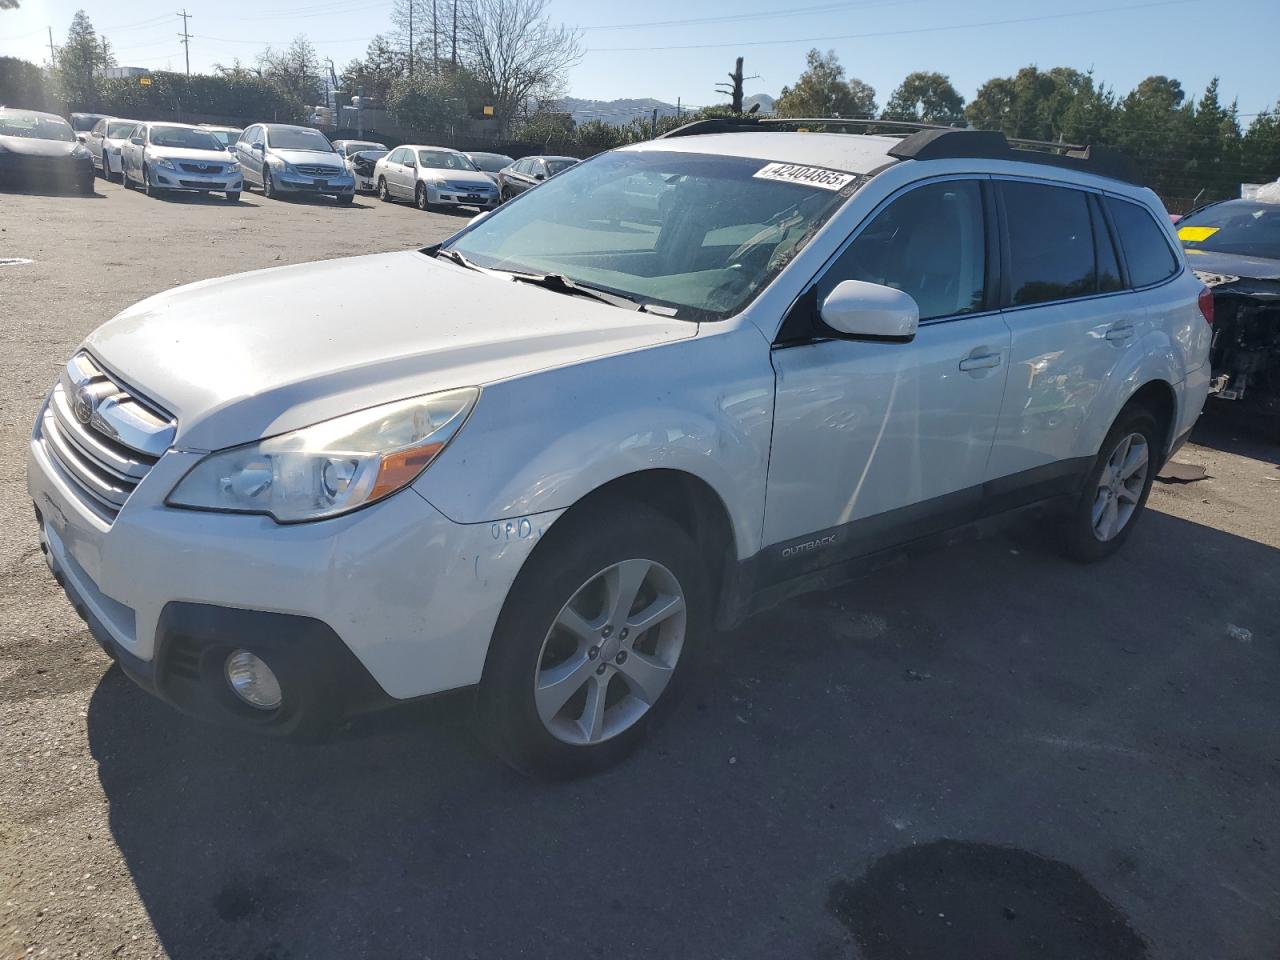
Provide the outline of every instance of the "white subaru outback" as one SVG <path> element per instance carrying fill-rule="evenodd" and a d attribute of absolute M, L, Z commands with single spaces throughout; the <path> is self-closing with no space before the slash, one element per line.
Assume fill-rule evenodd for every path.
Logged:
<path fill-rule="evenodd" d="M 656 718 L 706 635 L 796 591 L 841 580 L 892 553 L 1026 507 L 1054 508 L 1069 552 L 1085 561 L 1108 556 L 1130 536 L 1157 470 L 1187 436 L 1206 399 L 1212 299 L 1187 267 L 1159 200 L 1098 150 L 1066 155 L 1012 148 L 999 133 L 928 129 L 903 137 L 781 131 L 762 124 L 709 123 L 588 160 L 469 225 L 441 246 L 266 270 L 165 291 L 126 310 L 88 337 L 48 396 L 31 437 L 28 482 L 49 564 L 97 639 L 135 681 L 185 712 L 281 733 L 323 727 L 363 710 L 449 691 L 468 690 L 494 747 L 524 770 L 592 769 L 625 753 Z"/>

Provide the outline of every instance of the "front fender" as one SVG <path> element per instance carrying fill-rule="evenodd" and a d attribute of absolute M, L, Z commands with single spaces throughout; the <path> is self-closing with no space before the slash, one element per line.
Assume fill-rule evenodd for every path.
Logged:
<path fill-rule="evenodd" d="M 703 327 L 697 336 L 650 348 L 544 371 L 486 386 L 469 420 L 449 448 L 414 485 L 420 494 L 452 521 L 463 523 L 492 522 L 566 508 L 609 481 L 650 468 L 683 471 L 702 479 L 722 498 L 730 518 L 740 559 L 759 549 L 773 410 L 774 382 L 767 344 L 753 326 L 746 324 L 732 329 Z"/>

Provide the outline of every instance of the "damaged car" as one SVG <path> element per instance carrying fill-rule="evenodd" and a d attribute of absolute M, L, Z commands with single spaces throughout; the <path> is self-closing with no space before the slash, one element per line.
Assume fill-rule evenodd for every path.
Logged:
<path fill-rule="evenodd" d="M 1212 291 L 1215 329 L 1211 350 L 1214 395 L 1223 400 L 1242 401 L 1271 413 L 1280 413 L 1280 203 L 1256 199 L 1232 199 L 1205 206 L 1182 218 L 1176 226 L 1190 265 Z"/>

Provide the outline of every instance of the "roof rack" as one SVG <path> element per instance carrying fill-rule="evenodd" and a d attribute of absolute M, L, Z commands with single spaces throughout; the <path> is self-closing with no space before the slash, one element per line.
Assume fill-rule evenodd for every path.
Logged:
<path fill-rule="evenodd" d="M 1002 132 L 917 122 L 863 118 L 763 118 L 743 116 L 697 120 L 662 134 L 659 139 L 694 135 L 768 131 L 787 128 L 808 131 L 815 127 L 848 129 L 857 127 L 859 133 L 875 133 L 903 137 L 902 142 L 887 151 L 893 158 L 925 160 L 952 158 L 1002 159 L 1049 165 L 1140 184 L 1140 175 L 1128 156 L 1113 148 L 1006 137 Z"/>

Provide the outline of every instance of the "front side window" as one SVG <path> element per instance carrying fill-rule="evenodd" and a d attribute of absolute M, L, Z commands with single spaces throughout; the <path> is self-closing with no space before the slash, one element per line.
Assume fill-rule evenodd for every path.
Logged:
<path fill-rule="evenodd" d="M 919 306 L 921 321 L 982 310 L 985 301 L 986 247 L 982 196 L 978 182 L 967 181 L 940 181 L 920 186 L 895 199 L 864 227 L 817 284 L 818 305 L 843 280 L 860 280 L 888 286 L 910 294 Z"/>
<path fill-rule="evenodd" d="M 545 161 L 545 167 L 549 175 L 554 175 L 574 165 L 576 161 L 569 159 L 554 159 Z"/>
<path fill-rule="evenodd" d="M 236 141 L 241 132 L 234 130 L 213 130 L 209 133 L 225 147 L 229 146 Z"/>
<path fill-rule="evenodd" d="M 112 121 L 106 125 L 105 134 L 108 138 L 115 139 L 122 139 L 127 138 L 137 125 L 133 122 L 129 121 Z"/>
<path fill-rule="evenodd" d="M 1097 272 L 1092 224 L 1087 194 L 1082 191 L 1034 183 L 1007 181 L 999 184 L 1003 194 L 1009 253 L 1009 304 L 1017 306 L 1068 299 L 1088 295 L 1097 292 Z"/>
<path fill-rule="evenodd" d="M 785 172 L 807 169 L 755 159 L 648 150 L 607 153 L 572 168 L 525 195 L 519 203 L 503 206 L 458 236 L 449 247 L 483 268 L 542 277 L 553 274 L 643 303 L 663 306 L 688 319 L 717 319 L 736 313 L 762 291 L 863 181 L 856 174 L 811 170 L 813 180 L 789 179 Z"/>
<path fill-rule="evenodd" d="M 1120 242 L 1128 269 L 1131 287 L 1142 287 L 1168 279 L 1177 271 L 1178 263 L 1163 232 L 1146 209 L 1134 203 L 1108 197 L 1106 203 Z"/>
<path fill-rule="evenodd" d="M 330 141 L 319 131 L 309 128 L 297 128 L 284 127 L 280 128 L 269 128 L 267 132 L 267 145 L 276 149 L 317 151 L 330 153 L 334 152 Z"/>

